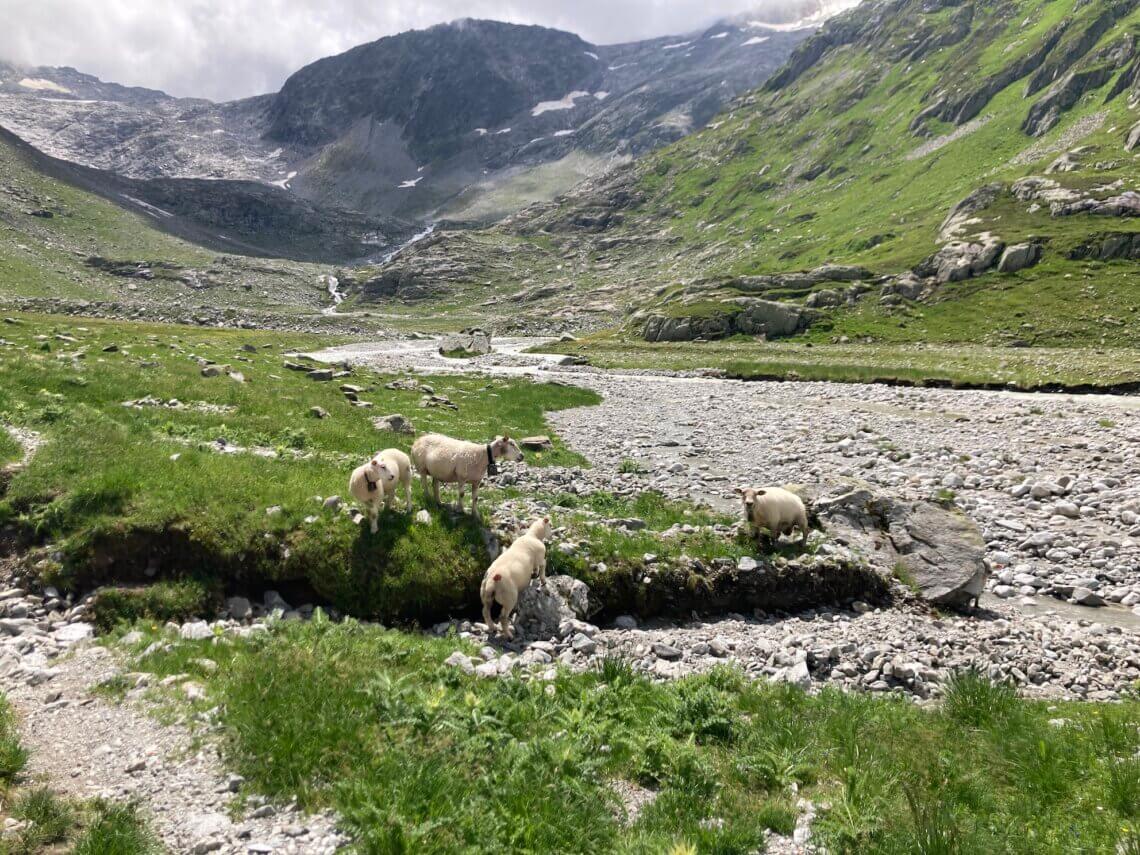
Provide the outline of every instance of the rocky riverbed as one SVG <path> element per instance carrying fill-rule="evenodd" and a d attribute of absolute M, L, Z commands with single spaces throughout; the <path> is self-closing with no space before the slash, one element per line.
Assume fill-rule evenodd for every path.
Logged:
<path fill-rule="evenodd" d="M 542 639 L 540 652 L 580 666 L 609 653 L 629 657 L 650 673 L 671 677 L 731 659 L 752 672 L 802 683 L 823 682 L 928 695 L 955 669 L 969 664 L 1018 683 L 1030 694 L 1111 699 L 1140 679 L 1140 403 L 1127 397 L 1043 395 L 817 383 L 745 383 L 718 379 L 600 372 L 525 355 L 523 342 L 512 341 L 506 351 L 464 362 L 463 370 L 534 374 L 536 378 L 585 385 L 603 394 L 602 405 L 553 413 L 548 418 L 556 432 L 593 462 L 591 470 L 523 469 L 507 476 L 526 492 L 627 490 L 633 485 L 734 510 L 736 485 L 796 483 L 823 497 L 859 481 L 902 499 L 951 501 L 976 523 L 985 539 L 989 591 L 978 614 L 943 616 L 908 607 L 862 614 L 838 609 L 780 619 L 742 615 L 726 620 L 632 628 L 567 628 L 566 638 Z M 412 373 L 441 367 L 426 344 L 339 349 L 328 356 Z M 520 650 L 496 656 L 499 671 L 515 669 L 512 656 Z M 618 471 L 624 461 L 635 461 L 644 474 Z M 481 627 L 460 627 L 479 636 Z M 671 648 L 662 657 L 654 645 Z"/>

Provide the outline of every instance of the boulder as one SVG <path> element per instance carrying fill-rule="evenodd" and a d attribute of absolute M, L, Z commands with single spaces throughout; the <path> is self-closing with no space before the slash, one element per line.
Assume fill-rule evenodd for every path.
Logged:
<path fill-rule="evenodd" d="M 449 335 L 442 340 L 439 349 L 440 354 L 451 354 L 460 353 L 471 356 L 488 354 L 492 351 L 491 340 L 491 333 L 478 328 L 468 328 L 457 334 Z"/>
<path fill-rule="evenodd" d="M 415 430 L 413 423 L 408 419 L 399 413 L 375 418 L 372 423 L 375 429 L 382 431 L 386 431 L 403 434 L 414 434 Z"/>
<path fill-rule="evenodd" d="M 1042 249 L 1039 244 L 1031 243 L 1021 243 L 1007 247 L 1002 254 L 997 267 L 999 272 L 1012 273 L 1033 266 L 1041 259 Z"/>
<path fill-rule="evenodd" d="M 553 449 L 553 444 L 549 436 L 542 435 L 537 436 L 526 437 L 519 440 L 519 444 L 522 449 L 532 451 L 544 451 Z"/>
<path fill-rule="evenodd" d="M 983 590 L 987 574 L 984 539 L 974 523 L 960 511 L 931 502 L 911 502 L 873 493 L 870 489 L 860 486 L 836 497 L 822 500 L 814 505 L 813 511 L 836 540 L 858 551 L 881 572 L 895 574 L 902 570 L 913 580 L 919 595 L 934 604 L 961 608 L 975 601 Z"/>
<path fill-rule="evenodd" d="M 558 635 L 560 623 L 570 620 L 581 620 L 587 616 L 589 601 L 589 589 L 583 582 L 568 576 L 548 576 L 545 584 L 534 582 L 521 592 L 517 605 L 516 626 L 527 638 L 550 638 Z"/>
<path fill-rule="evenodd" d="M 655 314 L 648 317 L 643 325 L 642 336 L 646 341 L 691 341 L 699 338 L 709 340 L 720 339 L 734 334 L 763 335 L 772 338 L 791 335 L 809 325 L 809 314 L 802 308 L 793 304 L 750 298 L 741 298 L 724 304 L 724 311 L 710 315 L 669 317 Z"/>
<path fill-rule="evenodd" d="M 809 295 L 805 301 L 806 306 L 812 308 L 818 308 L 839 306 L 845 302 L 845 298 L 837 291 L 830 289 L 823 289 L 814 292 Z"/>
<path fill-rule="evenodd" d="M 1130 152 L 1140 146 L 1140 122 L 1138 122 L 1131 127 L 1126 136 L 1125 145 L 1125 150 Z"/>
<path fill-rule="evenodd" d="M 312 380 L 321 382 L 330 381 L 333 379 L 334 373 L 331 369 L 315 369 L 313 370 L 307 371 L 306 376 Z"/>

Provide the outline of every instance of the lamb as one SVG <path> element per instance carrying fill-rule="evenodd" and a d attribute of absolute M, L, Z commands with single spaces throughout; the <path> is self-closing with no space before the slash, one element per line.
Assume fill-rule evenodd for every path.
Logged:
<path fill-rule="evenodd" d="M 381 461 L 375 457 L 353 470 L 350 477 L 348 487 L 349 494 L 360 504 L 369 518 L 371 531 L 374 535 L 378 530 L 377 519 L 380 507 L 384 501 L 385 491 Z"/>
<path fill-rule="evenodd" d="M 486 573 L 480 589 L 484 621 L 493 632 L 492 607 L 497 603 L 501 608 L 499 620 L 502 633 L 509 639 L 513 637 L 510 619 L 521 593 L 529 584 L 536 571 L 542 584 L 546 578 L 546 543 L 552 532 L 549 516 L 534 520 L 526 533 L 521 536 L 491 564 Z"/>
<path fill-rule="evenodd" d="M 439 483 L 458 483 L 459 499 L 459 509 L 463 510 L 463 493 L 465 484 L 472 484 L 472 513 L 476 513 L 477 493 L 478 486 L 487 473 L 497 474 L 496 460 L 504 458 L 513 461 L 521 460 L 523 456 L 518 444 L 507 436 L 498 436 L 486 445 L 456 439 L 439 434 L 426 434 L 416 439 L 411 450 L 411 458 L 420 474 L 426 495 L 428 477 L 432 477 L 432 494 L 436 503 L 440 502 Z"/>
<path fill-rule="evenodd" d="M 408 455 L 398 449 L 390 448 L 376 454 L 372 460 L 378 461 L 378 470 L 384 493 L 384 504 L 386 508 L 391 508 L 395 498 L 397 482 L 402 488 L 404 493 L 406 510 L 410 511 L 412 507 L 411 485 L 412 481 L 411 461 Z"/>
<path fill-rule="evenodd" d="M 801 534 L 801 544 L 806 543 L 809 531 L 806 508 L 801 498 L 788 490 L 777 487 L 766 488 L 738 488 L 738 492 L 742 495 L 746 520 L 750 525 L 758 544 L 762 544 L 766 531 L 772 539 L 777 539 L 783 534 L 789 534 L 797 527 Z"/>

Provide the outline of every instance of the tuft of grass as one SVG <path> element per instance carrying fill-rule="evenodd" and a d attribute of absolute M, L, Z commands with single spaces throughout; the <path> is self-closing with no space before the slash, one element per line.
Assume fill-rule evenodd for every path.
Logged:
<path fill-rule="evenodd" d="M 623 458 L 618 467 L 618 472 L 624 474 L 641 474 L 646 471 L 642 463 L 629 458 Z"/>
<path fill-rule="evenodd" d="M 951 719 L 968 726 L 978 728 L 989 726 L 1006 719 L 1018 706 L 1016 691 L 1007 683 L 999 683 L 991 681 L 975 669 L 967 669 L 956 674 L 948 681 L 944 697 L 944 706 L 946 713 Z"/>
<path fill-rule="evenodd" d="M 20 841 L 25 850 L 32 850 L 64 841 L 76 825 L 77 815 L 73 806 L 46 787 L 39 787 L 18 795 L 12 809 L 12 816 L 27 823 L 26 827 L 20 832 Z"/>
<path fill-rule="evenodd" d="M 29 753 L 20 745 L 18 730 L 15 715 L 5 697 L 0 694 L 0 790 L 5 790 L 12 786 L 17 777 L 25 767 Z"/>
<path fill-rule="evenodd" d="M 91 606 L 93 619 L 99 630 L 108 631 L 120 624 L 129 624 L 139 620 L 183 622 L 196 617 L 212 617 L 221 598 L 216 582 L 189 579 L 180 581 L 164 581 L 142 587 L 107 587 L 100 589 Z"/>
<path fill-rule="evenodd" d="M 72 851 L 73 855 L 157 855 L 162 849 L 156 837 L 139 815 L 138 806 L 131 804 L 118 804 L 96 799 L 90 807 L 87 826 L 75 842 Z"/>

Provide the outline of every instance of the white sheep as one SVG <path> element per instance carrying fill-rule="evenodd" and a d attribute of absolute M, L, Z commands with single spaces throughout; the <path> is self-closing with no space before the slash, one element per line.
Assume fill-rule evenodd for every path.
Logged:
<path fill-rule="evenodd" d="M 382 451 L 373 457 L 373 461 L 378 462 L 378 470 L 384 493 L 384 504 L 386 508 L 391 508 L 396 496 L 396 488 L 398 483 L 402 488 L 404 493 L 406 510 L 410 511 L 412 506 L 411 485 L 412 481 L 411 460 L 407 454 L 397 449 L 391 448 Z"/>
<path fill-rule="evenodd" d="M 545 542 L 551 536 L 552 530 L 549 516 L 534 521 L 525 533 L 513 542 L 489 567 L 482 582 L 480 590 L 484 621 L 492 632 L 494 627 L 491 611 L 495 602 L 502 608 L 499 620 L 502 632 L 508 639 L 513 637 L 510 619 L 521 593 L 530 583 L 532 576 L 537 573 L 541 583 L 546 581 L 546 549 Z"/>
<path fill-rule="evenodd" d="M 496 460 L 503 459 L 514 461 L 521 460 L 523 456 L 518 444 L 507 436 L 498 436 L 489 443 L 481 444 L 456 439 L 439 434 L 427 434 L 418 438 L 412 446 L 411 457 L 420 475 L 426 495 L 428 477 L 432 477 L 432 494 L 436 503 L 440 502 L 439 483 L 454 483 L 458 484 L 459 508 L 463 509 L 464 484 L 472 484 L 472 513 L 476 511 L 478 485 L 488 473 L 497 474 Z"/>
<path fill-rule="evenodd" d="M 380 459 L 374 457 L 352 471 L 348 486 L 349 494 L 360 504 L 369 518 L 371 531 L 374 535 L 378 530 L 377 518 L 381 506 L 384 502 L 385 491 Z"/>
<path fill-rule="evenodd" d="M 794 529 L 798 528 L 801 534 L 801 544 L 806 543 L 809 531 L 806 508 L 801 498 L 788 490 L 776 487 L 764 488 L 738 488 L 738 492 L 742 495 L 746 519 L 752 528 L 752 534 L 756 537 L 758 544 L 762 544 L 766 532 L 774 541 L 784 534 L 791 534 Z"/>

